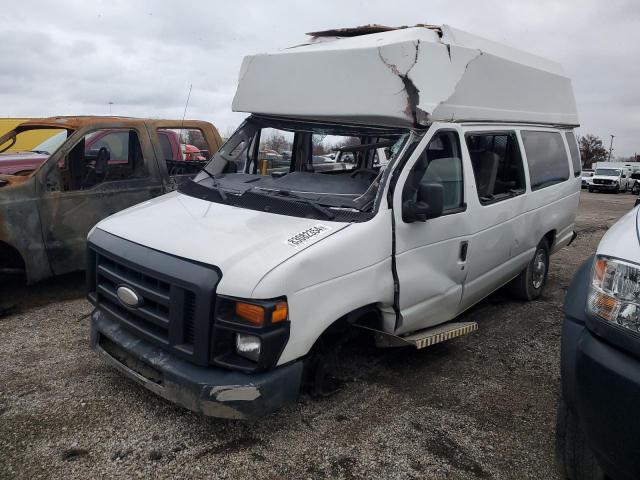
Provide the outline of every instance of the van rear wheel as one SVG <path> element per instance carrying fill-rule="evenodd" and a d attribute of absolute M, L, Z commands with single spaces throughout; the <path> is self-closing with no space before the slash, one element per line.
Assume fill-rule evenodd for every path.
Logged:
<path fill-rule="evenodd" d="M 516 298 L 529 301 L 539 298 L 546 283 L 549 267 L 549 247 L 546 239 L 543 239 L 538 245 L 532 259 L 527 266 L 508 286 L 510 293 Z"/>

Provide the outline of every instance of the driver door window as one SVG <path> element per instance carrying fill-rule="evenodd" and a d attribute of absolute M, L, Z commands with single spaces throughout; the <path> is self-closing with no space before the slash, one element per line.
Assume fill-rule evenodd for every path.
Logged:
<path fill-rule="evenodd" d="M 63 191 L 89 190 L 104 182 L 144 177 L 147 173 L 138 136 L 135 130 L 107 129 L 100 129 L 87 134 L 79 141 L 67 155 L 59 167 Z"/>
<path fill-rule="evenodd" d="M 460 144 L 457 132 L 451 131 L 442 131 L 435 135 L 417 161 L 407 179 L 403 192 L 403 202 L 407 200 L 415 200 L 420 184 L 439 184 L 443 186 L 444 193 L 443 214 L 456 213 L 464 209 L 463 178 L 462 161 L 460 151 Z"/>

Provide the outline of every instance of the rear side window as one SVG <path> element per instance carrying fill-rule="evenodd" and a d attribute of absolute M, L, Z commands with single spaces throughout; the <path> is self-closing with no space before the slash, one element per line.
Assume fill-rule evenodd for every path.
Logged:
<path fill-rule="evenodd" d="M 466 141 L 472 164 L 478 196 L 482 204 L 486 204 L 510 198 L 525 192 L 525 178 L 522 159 L 515 132 L 478 132 L 466 134 Z"/>
<path fill-rule="evenodd" d="M 537 190 L 543 188 L 568 180 L 569 176 L 569 165 L 565 147 L 561 134 L 557 132 L 535 131 L 522 131 L 521 134 L 527 158 L 531 184 L 531 190 Z"/>
<path fill-rule="evenodd" d="M 198 128 L 186 127 L 164 127 L 157 129 L 158 138 L 164 159 L 167 167 L 167 171 L 170 176 L 183 175 L 193 175 L 199 172 L 206 164 L 210 156 L 209 147 L 202 131 Z"/>
<path fill-rule="evenodd" d="M 577 144 L 576 138 L 573 132 L 571 131 L 565 133 L 566 139 L 568 144 L 573 166 L 574 176 L 576 177 L 580 176 L 581 172 L 581 162 L 579 150 Z"/>

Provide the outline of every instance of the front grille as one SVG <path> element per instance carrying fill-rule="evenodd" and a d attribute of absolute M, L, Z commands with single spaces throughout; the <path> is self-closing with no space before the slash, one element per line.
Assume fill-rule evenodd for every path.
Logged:
<path fill-rule="evenodd" d="M 170 303 L 171 285 L 158 279 L 135 270 L 103 255 L 98 255 L 96 265 L 96 290 L 100 298 L 102 307 L 125 324 L 151 336 L 156 340 L 164 344 L 169 344 Z M 128 308 L 122 305 L 117 297 L 116 290 L 121 285 L 128 286 L 137 292 L 142 298 L 142 305 L 136 308 Z"/>
<path fill-rule="evenodd" d="M 185 292 L 184 303 L 183 323 L 184 325 L 184 340 L 186 344 L 193 344 L 194 341 L 195 329 L 194 321 L 195 323 L 196 305 L 195 294 L 190 291 Z"/>
<path fill-rule="evenodd" d="M 97 308 L 118 322 L 129 331 L 146 340 L 196 364 L 208 366 L 213 340 L 212 324 L 215 304 L 215 290 L 221 275 L 217 269 L 150 249 L 98 230 L 89 240 L 88 283 L 89 297 Z M 118 299 L 117 290 L 122 285 L 133 290 L 141 300 L 138 306 L 130 308 Z"/>
<path fill-rule="evenodd" d="M 606 185 L 614 183 L 613 182 L 612 180 L 600 179 L 594 179 L 593 182 L 595 184 L 602 184 Z"/>

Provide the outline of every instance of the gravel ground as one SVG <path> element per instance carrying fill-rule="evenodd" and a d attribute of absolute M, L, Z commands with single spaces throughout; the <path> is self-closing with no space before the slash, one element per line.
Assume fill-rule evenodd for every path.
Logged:
<path fill-rule="evenodd" d="M 542 299 L 529 303 L 514 302 L 499 291 L 463 315 L 463 320 L 479 322 L 477 333 L 419 351 L 409 349 L 377 350 L 363 343 L 354 343 L 344 358 L 346 382 L 337 394 L 321 401 L 304 397 L 294 406 L 252 423 L 205 418 L 167 403 L 103 364 L 88 348 L 90 306 L 82 297 L 82 275 L 72 275 L 28 289 L 12 283 L 0 284 L 0 305 L 17 304 L 13 312 L 0 318 L 0 478 L 343 478 L 497 478 L 557 478 L 553 459 L 555 410 L 559 389 L 559 344 L 563 297 L 572 275 L 581 262 L 592 253 L 605 230 L 634 205 L 633 196 L 583 193 L 577 225 L 579 236 L 575 243 L 554 256 L 548 284 Z"/>

